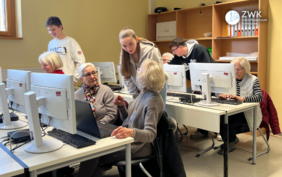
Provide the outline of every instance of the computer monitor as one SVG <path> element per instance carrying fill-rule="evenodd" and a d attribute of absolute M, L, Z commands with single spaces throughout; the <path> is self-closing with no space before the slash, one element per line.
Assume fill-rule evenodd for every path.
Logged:
<path fill-rule="evenodd" d="M 4 115 L 3 122 L 4 123 L 0 124 L 0 129 L 14 129 L 21 128 L 27 125 L 27 123 L 20 121 L 15 121 L 11 122 L 10 117 L 9 111 L 8 107 L 6 110 L 7 100 L 8 97 L 10 107 L 13 109 L 23 113 L 27 113 L 26 112 L 24 97 L 24 93 L 30 91 L 30 71 L 13 70 L 9 69 L 7 71 L 7 78 L 6 83 L 7 87 L 8 88 L 4 89 L 4 85 L 1 86 L 1 99 L 0 97 L 1 107 Z"/>
<path fill-rule="evenodd" d="M 167 72 L 168 76 L 167 86 L 167 90 L 172 91 L 182 92 L 186 93 L 187 91 L 186 77 L 186 73 L 185 66 L 183 65 L 163 65 L 164 70 Z"/>
<path fill-rule="evenodd" d="M 93 62 L 94 66 L 99 68 L 98 74 L 98 78 L 99 76 L 101 80 L 99 80 L 100 84 L 102 82 L 117 82 L 116 79 L 115 67 L 114 62 Z"/>
<path fill-rule="evenodd" d="M 126 86 L 124 81 L 124 77 L 122 75 L 120 71 L 120 67 L 118 64 L 117 68 L 118 72 L 119 84 L 122 89 L 118 92 L 122 93 L 129 94 L 128 88 Z"/>
<path fill-rule="evenodd" d="M 75 112 L 74 93 L 73 76 L 71 75 L 54 74 L 42 73 L 31 73 L 31 91 L 24 94 L 30 132 L 33 139 L 30 144 L 26 145 L 24 149 L 28 152 L 35 153 L 42 153 L 54 151 L 60 149 L 64 144 L 60 141 L 52 138 L 51 140 L 42 139 L 42 136 L 38 113 L 41 113 L 41 122 L 47 124 L 51 125 L 56 128 L 61 129 L 72 134 L 76 134 L 76 123 Z"/>
<path fill-rule="evenodd" d="M 211 100 L 211 92 L 215 93 L 219 93 L 232 94 L 236 95 L 236 78 L 234 64 L 210 63 L 190 63 L 189 68 L 190 66 L 190 71 L 192 90 L 198 90 L 202 91 L 202 95 L 206 97 L 206 100 L 199 103 L 200 105 L 211 106 L 217 106 L 220 104 L 216 103 L 212 103 Z M 202 86 L 202 90 L 201 89 Z"/>

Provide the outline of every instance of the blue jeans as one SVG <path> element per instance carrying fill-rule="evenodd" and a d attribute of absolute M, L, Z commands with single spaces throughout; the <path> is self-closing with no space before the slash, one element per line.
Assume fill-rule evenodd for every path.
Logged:
<path fill-rule="evenodd" d="M 167 90 L 167 84 L 166 82 L 162 90 L 159 92 L 163 100 L 164 104 L 164 112 L 165 110 L 166 104 Z"/>

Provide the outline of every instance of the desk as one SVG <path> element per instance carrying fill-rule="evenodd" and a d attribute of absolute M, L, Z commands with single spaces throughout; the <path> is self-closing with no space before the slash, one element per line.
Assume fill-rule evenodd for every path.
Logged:
<path fill-rule="evenodd" d="M 58 150 L 53 152 L 40 154 L 36 154 L 28 153 L 24 151 L 24 146 L 21 147 L 15 150 L 14 154 L 24 163 L 28 166 L 30 172 L 30 176 L 33 177 L 46 172 L 54 170 L 76 163 L 95 158 L 121 150 L 126 149 L 126 176 L 129 177 L 131 176 L 131 144 L 135 140 L 132 138 L 119 139 L 111 137 L 102 139 L 99 139 L 83 133 L 78 131 L 78 135 L 79 134 L 95 141 L 96 141 L 96 145 L 90 146 L 84 148 L 78 149 L 66 144 L 62 148 Z M 8 131 L 2 130 L 0 132 L 0 136 L 5 136 Z M 44 139 L 51 139 L 54 137 L 46 136 L 45 135 Z"/>
<path fill-rule="evenodd" d="M 174 118 L 178 123 L 195 127 L 219 133 L 220 131 L 220 115 L 224 115 L 225 134 L 229 135 L 228 117 L 235 114 L 249 110 L 254 110 L 254 119 L 253 123 L 255 131 L 253 131 L 253 145 L 252 164 L 256 164 L 256 139 L 257 133 L 256 128 L 256 111 L 260 103 L 245 103 L 238 105 L 234 105 L 220 104 L 220 106 L 212 107 L 204 107 L 197 104 L 192 105 L 184 104 L 180 103 L 177 98 L 171 100 L 167 100 L 166 105 L 166 111 L 168 115 Z M 226 144 L 224 151 L 224 177 L 228 176 L 228 153 L 229 145 L 228 140 L 229 136 L 226 136 L 227 139 L 224 139 L 224 144 Z M 133 100 L 132 96 L 127 94 L 120 94 L 125 100 L 129 102 Z M 190 115 L 188 116 L 182 116 L 184 115 Z M 115 93 L 116 95 L 120 93 Z"/>
<path fill-rule="evenodd" d="M 0 149 L 0 176 L 3 177 L 9 177 L 17 175 L 24 174 L 24 168 L 16 161 L 6 152 L 1 148 Z"/>

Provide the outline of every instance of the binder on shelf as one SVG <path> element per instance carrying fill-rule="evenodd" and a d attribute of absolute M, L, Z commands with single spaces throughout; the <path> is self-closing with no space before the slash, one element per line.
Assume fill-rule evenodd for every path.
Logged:
<path fill-rule="evenodd" d="M 231 37 L 234 37 L 234 25 L 231 25 Z"/>
<path fill-rule="evenodd" d="M 240 19 L 237 25 L 238 26 L 237 29 L 237 36 L 240 37 L 241 37 L 241 21 L 243 20 Z"/>
<path fill-rule="evenodd" d="M 244 23 L 245 29 L 244 27 L 245 31 L 245 35 L 243 36 L 248 36 L 248 18 L 247 17 L 243 17 L 246 19 L 244 19 Z"/>
<path fill-rule="evenodd" d="M 255 36 L 258 36 L 259 26 L 259 18 L 257 14 L 256 21 L 255 26 L 256 24 L 255 29 Z"/>
<path fill-rule="evenodd" d="M 241 36 L 245 36 L 244 27 L 244 17 L 241 17 Z"/>
<path fill-rule="evenodd" d="M 227 26 L 227 36 L 231 37 L 231 25 L 229 23 Z"/>
<path fill-rule="evenodd" d="M 252 19 L 250 16 L 248 19 L 248 36 L 252 36 L 252 28 L 251 30 L 252 26 Z"/>
<path fill-rule="evenodd" d="M 255 36 L 255 31 L 256 21 L 256 17 L 252 17 L 252 24 L 251 22 L 252 26 L 252 36 Z"/>
<path fill-rule="evenodd" d="M 234 37 L 237 37 L 238 36 L 237 31 L 237 24 L 233 25 L 234 27 Z"/>

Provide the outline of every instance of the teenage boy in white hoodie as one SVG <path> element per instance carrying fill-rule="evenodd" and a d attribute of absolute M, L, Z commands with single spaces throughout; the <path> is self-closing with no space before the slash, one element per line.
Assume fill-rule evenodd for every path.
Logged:
<path fill-rule="evenodd" d="M 194 39 L 186 41 L 182 38 L 174 38 L 170 44 L 170 48 L 175 56 L 174 57 L 169 63 L 170 64 L 181 65 L 185 65 L 186 67 L 186 78 L 190 81 L 190 77 L 189 64 L 191 60 L 197 60 L 194 62 L 201 63 L 216 63 L 216 61 L 211 57 L 209 52 L 207 48 L 201 45 L 195 40 Z M 208 135 L 208 133 L 206 130 L 198 129 L 198 130 L 189 136 L 192 138 L 198 138 L 203 137 Z"/>
<path fill-rule="evenodd" d="M 58 17 L 52 16 L 47 19 L 47 20 L 45 24 L 47 28 L 49 33 L 55 38 L 49 42 L 48 47 L 48 51 L 54 51 L 59 54 L 60 58 L 62 59 L 63 65 L 63 72 L 66 74 L 70 74 L 74 76 L 74 86 L 79 78 L 79 76 L 78 69 L 82 63 L 85 63 L 85 58 L 83 53 L 79 45 L 76 41 L 76 40 L 70 37 L 65 35 L 63 32 L 63 27 L 61 21 Z"/>

